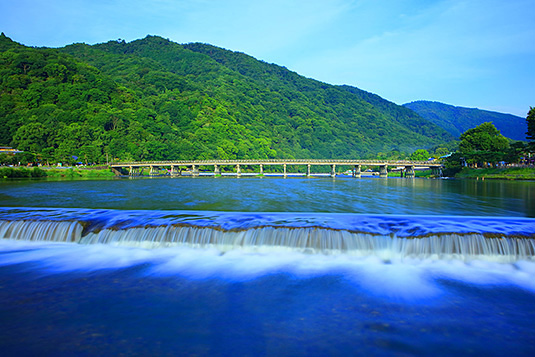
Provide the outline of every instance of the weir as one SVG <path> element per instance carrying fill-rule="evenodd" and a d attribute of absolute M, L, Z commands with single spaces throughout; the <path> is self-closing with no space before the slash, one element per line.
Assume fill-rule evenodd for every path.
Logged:
<path fill-rule="evenodd" d="M 79 242 L 81 237 L 83 228 L 81 224 L 77 222 L 69 222 L 61 221 L 57 222 L 51 221 L 14 221 L 12 222 L 0 221 L 0 238 L 31 241 L 69 242 Z"/>
<path fill-rule="evenodd" d="M 215 248 L 224 252 L 236 249 L 251 251 L 293 251 L 314 254 L 342 254 L 354 256 L 376 256 L 384 260 L 409 258 L 430 259 L 488 260 L 503 262 L 510 262 L 535 259 L 535 238 L 516 235 L 489 235 L 477 233 L 443 233 L 413 237 L 402 237 L 314 227 L 273 227 L 267 226 L 238 230 L 232 229 L 228 230 L 215 227 L 202 227 L 190 225 L 173 225 L 138 227 L 119 229 L 100 229 L 97 224 L 93 230 L 87 228 L 89 224 L 72 221 L 21 221 L 0 221 L 0 239 L 55 242 L 68 242 L 82 244 L 102 244 L 148 248 L 160 248 L 181 246 L 197 248 Z"/>

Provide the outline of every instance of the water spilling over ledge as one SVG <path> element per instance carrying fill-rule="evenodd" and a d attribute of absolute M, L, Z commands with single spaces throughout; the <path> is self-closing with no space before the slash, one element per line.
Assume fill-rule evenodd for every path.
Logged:
<path fill-rule="evenodd" d="M 487 260 L 505 262 L 535 259 L 535 220 L 527 218 L 508 218 L 356 215 L 351 214 L 251 213 L 164 211 L 130 211 L 63 209 L 12 209 L 2 208 L 0 212 L 0 238 L 16 240 L 101 244 L 147 248 L 159 248 L 181 246 L 193 248 L 214 248 L 222 252 L 237 250 L 261 252 L 293 251 L 314 254 L 342 254 L 352 256 L 375 256 L 384 260 L 410 258 L 431 259 Z"/>

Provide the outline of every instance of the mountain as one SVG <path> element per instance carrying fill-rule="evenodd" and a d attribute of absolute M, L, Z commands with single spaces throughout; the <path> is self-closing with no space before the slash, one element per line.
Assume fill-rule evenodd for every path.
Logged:
<path fill-rule="evenodd" d="M 412 110 L 424 118 L 448 131 L 453 136 L 458 137 L 467 130 L 475 127 L 485 122 L 492 122 L 495 126 L 504 136 L 514 140 L 525 141 L 526 139 L 527 126 L 526 119 L 518 116 L 483 110 L 470 108 L 458 107 L 437 102 L 427 101 L 417 101 L 405 104 L 403 106 Z"/>
<path fill-rule="evenodd" d="M 27 47 L 16 43 L 2 34 L 0 41 L 0 144 L 38 153 L 43 158 L 56 161 L 83 160 L 102 162 L 107 157 L 120 160 L 271 158 L 362 158 L 374 156 L 377 152 L 395 150 L 410 152 L 417 148 L 428 148 L 453 139 L 449 133 L 407 109 L 354 87 L 331 85 L 301 76 L 283 67 L 259 61 L 245 54 L 199 43 L 181 45 L 154 35 L 133 42 L 115 41 L 95 45 L 75 44 L 57 49 Z"/>

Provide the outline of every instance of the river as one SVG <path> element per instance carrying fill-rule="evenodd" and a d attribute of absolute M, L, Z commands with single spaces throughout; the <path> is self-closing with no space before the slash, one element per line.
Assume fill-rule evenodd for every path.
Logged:
<path fill-rule="evenodd" d="M 92 180 L 20 180 L 0 182 L 0 278 L 0 344 L 4 355 L 110 355 L 123 354 L 146 355 L 430 355 L 532 355 L 535 351 L 535 259 L 535 182 L 375 178 L 233 177 L 161 178 Z"/>

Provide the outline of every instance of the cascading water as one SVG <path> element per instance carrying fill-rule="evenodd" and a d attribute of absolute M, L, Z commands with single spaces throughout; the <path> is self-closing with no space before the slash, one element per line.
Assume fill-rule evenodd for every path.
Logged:
<path fill-rule="evenodd" d="M 403 238 L 312 228 L 279 228 L 265 227 L 236 232 L 230 231 L 221 231 L 210 228 L 184 227 L 167 226 L 155 228 L 134 228 L 120 231 L 106 230 L 96 233 L 91 233 L 81 239 L 79 243 L 88 244 L 96 243 L 151 248 L 178 246 L 201 247 L 214 247 L 223 251 L 238 249 L 256 251 L 293 250 L 306 253 L 343 254 L 362 256 L 374 255 L 383 259 L 416 258 L 454 259 L 467 260 L 478 259 L 509 262 L 526 259 L 531 260 L 535 255 L 535 240 L 523 238 L 487 238 L 481 234 L 469 234 L 463 235 L 449 234 L 420 238 Z"/>
<path fill-rule="evenodd" d="M 78 242 L 80 239 L 82 231 L 82 226 L 77 222 L 68 222 L 36 221 L 16 221 L 12 222 L 0 221 L 0 238 L 8 239 L 34 241 L 65 242 Z"/>
<path fill-rule="evenodd" d="M 323 254 L 344 254 L 350 256 L 375 256 L 384 260 L 410 258 L 427 259 L 455 259 L 467 261 L 475 259 L 504 262 L 514 262 L 518 260 L 533 260 L 535 256 L 535 240 L 529 228 L 532 220 L 503 219 L 497 227 L 489 227 L 485 221 L 472 218 L 452 218 L 439 220 L 428 217 L 397 217 L 361 216 L 355 221 L 353 216 L 320 214 L 289 217 L 283 214 L 210 213 L 202 215 L 185 212 L 165 212 L 147 219 L 143 212 L 54 210 L 44 211 L 11 212 L 12 218 L 26 218 L 0 222 L 0 238 L 20 240 L 62 242 L 73 242 L 83 244 L 101 244 L 147 248 L 158 248 L 180 246 L 195 248 L 213 248 L 226 252 L 236 249 L 255 252 L 286 251 Z M 138 219 L 139 215 L 144 217 L 143 221 Z"/>

